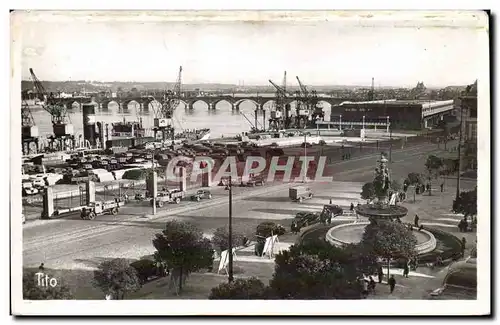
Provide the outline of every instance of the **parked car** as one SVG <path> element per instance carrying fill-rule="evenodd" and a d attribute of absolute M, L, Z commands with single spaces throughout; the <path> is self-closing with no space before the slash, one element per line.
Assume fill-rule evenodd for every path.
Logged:
<path fill-rule="evenodd" d="M 198 202 L 202 200 L 200 199 L 211 199 L 212 197 L 212 195 L 210 191 L 206 190 L 198 190 L 196 193 L 191 196 L 191 200 L 193 201 L 197 201 Z"/>

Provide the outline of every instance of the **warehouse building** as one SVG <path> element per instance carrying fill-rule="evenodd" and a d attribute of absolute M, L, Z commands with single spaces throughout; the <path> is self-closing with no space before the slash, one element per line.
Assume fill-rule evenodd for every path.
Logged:
<path fill-rule="evenodd" d="M 349 126 L 348 122 L 363 123 L 371 123 L 384 122 L 389 119 L 392 129 L 398 129 L 419 130 L 425 128 L 433 128 L 440 120 L 452 118 L 452 114 L 454 107 L 454 100 L 441 101 L 419 100 L 392 100 L 383 100 L 360 102 L 344 102 L 331 108 L 331 122 L 338 122 L 342 121 L 343 129 Z"/>

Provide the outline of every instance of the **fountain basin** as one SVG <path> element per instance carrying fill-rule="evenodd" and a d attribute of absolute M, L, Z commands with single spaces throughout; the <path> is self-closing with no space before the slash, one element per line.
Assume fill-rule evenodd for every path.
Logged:
<path fill-rule="evenodd" d="M 331 244 L 339 247 L 348 244 L 355 244 L 360 242 L 366 226 L 370 224 L 370 222 L 359 222 L 355 223 L 348 223 L 335 226 L 329 229 L 326 234 L 326 240 Z M 413 232 L 417 240 L 417 245 L 415 246 L 415 250 L 418 255 L 424 254 L 433 251 L 436 247 L 437 244 L 436 239 L 432 233 L 423 229 L 422 230 L 414 229 Z"/>
<path fill-rule="evenodd" d="M 408 213 L 408 209 L 402 206 L 393 205 L 389 206 L 385 206 L 381 207 L 375 204 L 365 204 L 357 207 L 356 210 L 359 215 L 366 217 L 371 217 L 384 219 L 399 218 L 405 217 Z"/>

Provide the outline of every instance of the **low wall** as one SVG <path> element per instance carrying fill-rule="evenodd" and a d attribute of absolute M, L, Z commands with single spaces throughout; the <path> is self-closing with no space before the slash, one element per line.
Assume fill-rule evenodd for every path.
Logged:
<path fill-rule="evenodd" d="M 333 236 L 332 233 L 342 228 L 348 227 L 354 225 L 352 224 L 358 225 L 362 225 L 366 226 L 370 224 L 370 222 L 360 222 L 356 223 L 349 223 L 336 226 L 329 229 L 326 235 L 326 240 L 333 245 L 338 246 L 343 246 L 352 243 L 343 241 Z M 418 255 L 424 254 L 432 251 L 436 248 L 437 242 L 435 236 L 430 232 L 424 229 L 420 230 L 413 230 L 415 231 L 419 231 L 427 235 L 431 239 L 415 246 L 415 250 Z"/>

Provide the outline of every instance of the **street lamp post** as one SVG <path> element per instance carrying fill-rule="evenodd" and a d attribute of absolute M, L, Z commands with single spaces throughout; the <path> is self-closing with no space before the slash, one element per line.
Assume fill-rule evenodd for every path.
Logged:
<path fill-rule="evenodd" d="M 339 130 L 342 131 L 342 115 L 340 115 L 340 119 Z"/>
<path fill-rule="evenodd" d="M 153 182 L 152 186 L 153 190 L 152 197 L 153 197 L 152 204 L 152 214 L 155 215 L 156 215 L 156 194 L 154 190 L 154 189 L 156 185 L 156 180 L 154 176 L 155 171 L 154 166 L 154 151 L 152 151 L 151 164 L 152 162 L 151 172 L 152 170 L 151 177 L 151 178 Z M 166 178 L 166 175 L 165 176 Z"/>
<path fill-rule="evenodd" d="M 463 130 L 463 103 L 461 103 L 460 106 L 460 130 L 459 134 L 458 153 L 458 165 L 457 180 L 456 195 L 456 199 L 457 201 L 460 195 L 460 182 L 461 162 L 461 149 L 463 133 L 462 128 Z"/>
<path fill-rule="evenodd" d="M 229 257 L 228 264 L 228 281 L 231 282 L 233 281 L 233 256 L 232 229 L 232 178 L 233 177 L 229 176 L 229 211 L 228 232 L 228 255 L 229 253 L 228 259 Z"/>
<path fill-rule="evenodd" d="M 306 176 L 307 170 L 307 143 L 306 141 L 307 137 L 307 133 L 304 132 L 304 155 L 303 172 L 304 170 L 303 178 L 303 182 L 306 183 L 307 175 Z"/>
<path fill-rule="evenodd" d="M 393 144 L 392 137 L 392 129 L 391 125 L 389 125 L 390 133 L 390 140 L 389 157 L 389 162 L 392 163 L 392 148 Z"/>

